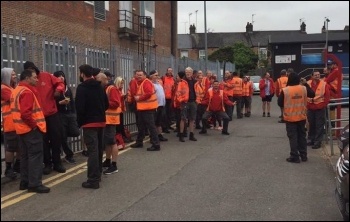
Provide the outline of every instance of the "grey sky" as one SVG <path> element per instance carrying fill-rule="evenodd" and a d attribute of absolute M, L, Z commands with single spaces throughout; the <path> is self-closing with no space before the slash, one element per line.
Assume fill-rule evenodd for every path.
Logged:
<path fill-rule="evenodd" d="M 255 31 L 262 30 L 299 30 L 300 26 L 300 18 L 306 23 L 306 29 L 307 33 L 320 33 L 326 16 L 330 21 L 328 25 L 329 30 L 337 30 L 344 29 L 345 25 L 349 25 L 349 1 L 281 1 L 277 2 L 267 1 L 252 1 L 248 2 L 238 1 L 206 1 L 207 21 L 207 28 L 214 32 L 245 32 L 245 27 L 248 22 L 252 22 L 252 14 L 255 14 L 253 18 L 254 20 L 253 26 Z M 189 33 L 189 19 L 192 24 L 196 24 L 197 19 L 197 32 L 204 33 L 204 1 L 178 1 L 178 34 L 185 34 L 185 22 L 187 22 L 186 27 L 186 33 Z M 193 15 L 189 17 L 189 12 Z"/>

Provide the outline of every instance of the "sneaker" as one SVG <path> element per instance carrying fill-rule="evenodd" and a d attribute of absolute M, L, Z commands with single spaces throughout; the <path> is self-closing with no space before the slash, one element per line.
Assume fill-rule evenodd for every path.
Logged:
<path fill-rule="evenodd" d="M 89 156 L 88 151 L 87 150 L 83 150 L 82 152 L 82 156 L 83 155 L 87 157 Z"/>
<path fill-rule="evenodd" d="M 265 113 L 264 111 L 262 117 L 265 117 Z"/>
<path fill-rule="evenodd" d="M 107 160 L 106 158 L 105 160 L 102 164 L 102 167 L 105 168 L 109 168 L 111 165 L 111 160 L 109 159 Z"/>
<path fill-rule="evenodd" d="M 307 146 L 313 146 L 314 144 L 314 142 L 313 141 L 309 141 L 308 143 L 307 141 Z"/>
<path fill-rule="evenodd" d="M 229 135 L 231 134 L 226 131 L 222 131 L 222 134 L 225 135 Z"/>
<path fill-rule="evenodd" d="M 103 172 L 103 174 L 108 175 L 115 173 L 119 172 L 118 171 L 117 166 L 115 166 L 111 165 L 108 169 Z"/>
<path fill-rule="evenodd" d="M 66 162 L 72 164 L 76 164 L 76 162 L 74 158 L 72 157 L 66 157 L 64 158 Z"/>
<path fill-rule="evenodd" d="M 269 112 L 268 114 L 267 112 L 267 117 L 271 117 Z"/>
<path fill-rule="evenodd" d="M 83 188 L 98 189 L 99 187 L 99 183 L 97 182 L 98 183 L 84 182 L 83 181 L 82 186 Z"/>
<path fill-rule="evenodd" d="M 20 181 L 19 191 L 20 190 L 27 190 L 28 188 L 28 182 L 22 181 Z"/>
<path fill-rule="evenodd" d="M 301 156 L 300 159 L 301 157 L 301 161 L 306 162 L 308 160 L 307 156 Z"/>
<path fill-rule="evenodd" d="M 6 168 L 5 172 L 5 176 L 10 179 L 13 180 L 17 178 L 17 175 L 12 168 Z"/>
<path fill-rule="evenodd" d="M 133 144 L 129 147 L 134 148 L 142 148 L 143 147 L 143 143 L 142 143 L 137 142 Z"/>
<path fill-rule="evenodd" d="M 317 149 L 321 148 L 321 144 L 316 144 L 312 146 L 312 149 Z"/>
<path fill-rule="evenodd" d="M 168 141 L 168 139 L 164 137 L 160 134 L 159 136 L 158 134 L 159 141 Z"/>

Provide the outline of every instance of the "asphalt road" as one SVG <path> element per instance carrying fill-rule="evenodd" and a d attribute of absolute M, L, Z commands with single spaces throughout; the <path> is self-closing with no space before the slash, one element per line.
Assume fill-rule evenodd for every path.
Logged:
<path fill-rule="evenodd" d="M 338 210 L 334 196 L 334 172 L 322 149 L 308 151 L 309 161 L 298 164 L 289 163 L 285 160 L 289 155 L 289 145 L 284 124 L 277 123 L 280 113 L 275 96 L 272 102 L 271 117 L 262 117 L 260 96 L 254 96 L 253 100 L 252 117 L 237 119 L 234 111 L 234 119 L 229 126 L 230 136 L 225 136 L 216 130 L 208 130 L 208 135 L 199 135 L 197 129 L 195 135 L 198 141 L 194 142 L 187 139 L 185 143 L 180 143 L 174 133 L 164 135 L 170 141 L 161 143 L 161 152 L 147 152 L 145 148 L 150 144 L 146 142 L 143 149 L 127 149 L 120 154 L 118 161 L 119 172 L 112 175 L 103 175 L 99 190 L 83 189 L 80 184 L 86 180 L 85 157 L 76 153 L 77 165 L 64 165 L 70 168 L 65 174 L 52 174 L 44 177 L 44 183 L 51 187 L 50 194 L 36 194 L 18 191 L 19 180 L 1 185 L 1 220 L 80 220 L 84 221 L 101 220 L 115 221 L 146 220 L 177 221 L 192 220 L 214 220 L 225 221 L 230 220 L 315 221 L 341 221 L 342 218 Z"/>

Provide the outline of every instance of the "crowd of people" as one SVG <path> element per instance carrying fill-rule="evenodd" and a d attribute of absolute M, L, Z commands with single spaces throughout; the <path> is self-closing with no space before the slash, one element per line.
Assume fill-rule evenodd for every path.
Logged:
<path fill-rule="evenodd" d="M 161 151 L 161 142 L 169 141 L 163 134 L 174 130 L 180 142 L 186 142 L 185 138 L 196 142 L 195 129 L 200 130 L 198 134 L 207 134 L 209 129 L 218 129 L 222 135 L 229 135 L 228 126 L 233 119 L 234 107 L 236 107 L 236 118 L 250 117 L 253 91 L 253 85 L 248 75 L 241 78 L 238 72 L 225 71 L 223 81 L 218 81 L 217 76 L 208 69 L 205 75 L 202 70 L 193 70 L 190 66 L 174 75 L 170 66 L 162 76 L 156 69 L 148 73 L 143 70 L 136 70 L 126 90 L 124 89 L 125 79 L 119 76 L 114 79 L 112 74 L 86 64 L 79 66 L 79 78 L 81 83 L 77 87 L 75 97 L 68 85 L 64 71 L 57 71 L 53 74 L 39 70 L 33 62 L 27 61 L 24 65 L 18 84 L 16 80 L 17 76 L 13 68 L 2 68 L 1 73 L 1 96 L 5 145 L 6 176 L 14 180 L 20 172 L 20 190 L 26 190 L 30 192 L 47 193 L 51 190 L 42 184 L 42 174 L 47 175 L 54 171 L 65 174 L 66 170 L 62 163 L 61 152 L 65 154 L 64 161 L 75 165 L 74 153 L 67 142 L 67 138 L 82 135 L 84 146 L 83 154 L 87 156 L 87 181 L 82 183 L 82 187 L 87 188 L 98 189 L 101 181 L 101 174 L 109 175 L 118 172 L 117 162 L 119 150 L 126 148 L 124 143 L 132 141 L 124 125 L 123 113 L 129 111 L 135 114 L 138 131 L 136 141 L 131 148 L 142 148 L 145 136 L 149 135 L 151 145 L 146 151 Z M 278 104 L 281 108 L 280 123 L 286 123 L 287 136 L 289 137 L 291 150 L 288 162 L 307 161 L 306 145 L 311 145 L 315 150 L 321 146 L 325 112 L 334 86 L 335 76 L 339 74 L 335 63 L 326 78 L 322 80 L 319 72 L 315 71 L 308 82 L 300 81 L 299 76 L 290 69 L 281 71 L 281 77 L 274 82 L 269 73 L 265 73 L 259 84 L 263 116 L 270 117 L 270 102 L 275 94 L 278 98 Z M 306 119 L 311 127 L 308 134 L 309 142 L 306 142 Z M 103 161 L 104 152 L 106 157 Z"/>

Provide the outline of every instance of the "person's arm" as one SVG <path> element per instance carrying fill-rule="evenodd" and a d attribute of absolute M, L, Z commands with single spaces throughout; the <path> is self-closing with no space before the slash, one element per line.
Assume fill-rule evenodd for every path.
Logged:
<path fill-rule="evenodd" d="M 10 100 L 11 94 L 11 90 L 7 88 L 3 88 L 2 90 L 1 88 L 1 100 L 7 102 L 11 101 Z"/>
<path fill-rule="evenodd" d="M 209 93 L 208 90 L 205 94 L 205 95 L 202 100 L 201 103 L 203 105 L 208 105 L 209 101 Z"/>
<path fill-rule="evenodd" d="M 304 83 L 306 84 L 302 84 L 306 87 L 307 91 L 307 97 L 310 98 L 314 98 L 315 97 L 315 93 L 309 85 L 310 84 Z"/>
<path fill-rule="evenodd" d="M 86 99 L 83 90 L 80 85 L 79 85 L 76 90 L 75 104 L 78 126 L 81 126 L 82 124 L 82 117 L 85 116 L 85 107 Z"/>
<path fill-rule="evenodd" d="M 112 87 L 110 91 L 109 98 L 109 108 L 114 109 L 116 109 L 121 106 L 120 94 L 119 93 L 115 87 Z"/>
<path fill-rule="evenodd" d="M 51 81 L 53 86 L 55 90 L 54 95 L 56 97 L 58 97 L 63 94 L 65 90 L 65 86 L 63 81 L 60 79 L 52 75 L 50 75 Z"/>
<path fill-rule="evenodd" d="M 324 100 L 325 104 L 328 104 L 330 101 L 330 91 L 329 86 L 327 83 L 325 87 Z"/>
<path fill-rule="evenodd" d="M 261 91 L 265 89 L 265 79 L 261 79 L 259 82 L 259 88 Z"/>
<path fill-rule="evenodd" d="M 235 104 L 231 101 L 230 101 L 226 93 L 224 93 L 223 96 L 224 104 L 229 105 L 227 106 L 232 106 Z"/>

